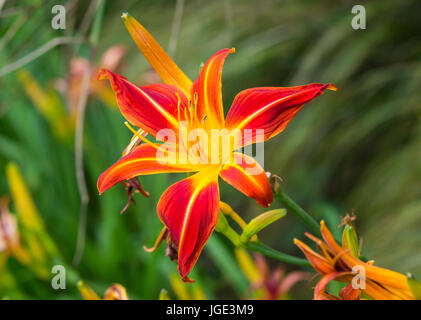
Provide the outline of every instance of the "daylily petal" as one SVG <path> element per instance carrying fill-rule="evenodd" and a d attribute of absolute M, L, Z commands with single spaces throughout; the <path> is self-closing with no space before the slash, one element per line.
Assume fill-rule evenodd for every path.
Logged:
<path fill-rule="evenodd" d="M 165 83 L 176 86 L 182 90 L 187 97 L 190 92 L 190 88 L 192 84 L 191 80 L 187 77 L 167 54 L 154 38 L 137 20 L 125 13 L 122 16 L 123 21 L 131 36 L 140 50 L 151 65 Z"/>
<path fill-rule="evenodd" d="M 326 244 L 329 249 L 330 249 L 331 253 L 335 255 L 338 254 L 344 250 L 336 241 L 329 229 L 328 229 L 324 220 L 320 220 L 320 229 L 322 237 Z"/>
<path fill-rule="evenodd" d="M 304 105 L 323 93 L 327 89 L 337 90 L 335 86 L 331 84 L 322 84 L 317 83 L 295 87 L 266 87 L 252 88 L 242 91 L 236 96 L 226 119 L 226 127 L 231 130 L 238 129 L 243 133 L 243 143 L 236 148 L 253 143 L 265 141 L 278 134 L 282 131 Z M 256 129 L 264 129 L 264 134 L 261 136 L 256 136 Z M 251 134 L 247 134 L 246 129 L 252 129 Z"/>
<path fill-rule="evenodd" d="M 228 183 L 246 195 L 246 196 L 254 198 L 258 203 L 264 207 L 268 207 L 273 201 L 273 195 L 270 183 L 264 170 L 253 158 L 241 153 L 233 152 L 233 159 L 232 163 L 224 165 L 220 173 L 221 178 Z"/>
<path fill-rule="evenodd" d="M 202 249 L 213 231 L 218 219 L 219 209 L 219 200 L 218 171 L 210 169 L 198 173 L 188 178 L 174 184 L 167 189 L 161 197 L 157 209 L 158 214 L 162 222 L 166 225 L 169 230 L 171 240 L 178 248 L 178 268 L 183 280 L 188 281 L 187 276 L 193 267 Z"/>
<path fill-rule="evenodd" d="M 321 277 L 323 278 L 319 281 L 314 289 L 314 295 L 313 299 L 316 300 L 325 300 L 324 297 L 326 287 L 330 281 L 334 280 L 340 277 L 352 275 L 352 273 L 350 272 L 333 272 Z"/>
<path fill-rule="evenodd" d="M 365 271 L 366 277 L 391 288 L 399 289 L 402 293 L 407 295 L 412 296 L 411 292 L 407 283 L 407 277 L 404 275 L 394 271 L 387 269 L 375 266 L 365 263 L 349 254 L 343 256 L 342 260 L 350 267 L 358 265 L 364 267 Z"/>
<path fill-rule="evenodd" d="M 214 54 L 206 63 L 197 79 L 194 83 L 191 89 L 191 97 L 193 105 L 197 108 L 197 116 L 199 121 L 204 121 L 204 127 L 207 128 L 218 129 L 223 127 L 224 121 L 224 115 L 222 99 L 222 86 L 221 81 L 223 64 L 228 55 L 235 52 L 234 48 L 230 49 L 223 49 Z"/>
<path fill-rule="evenodd" d="M 335 272 L 334 268 L 328 260 L 320 255 L 314 251 L 307 245 L 301 241 L 297 239 L 294 239 L 294 242 L 305 255 L 307 259 L 311 264 L 315 270 L 319 273 L 323 275 L 329 274 Z"/>
<path fill-rule="evenodd" d="M 398 295 L 389 291 L 388 287 L 371 280 L 367 280 L 366 283 L 366 289 L 362 290 L 365 295 L 374 300 L 405 300 L 412 299 L 411 297 L 401 296 L 403 295 Z"/>
<path fill-rule="evenodd" d="M 131 123 L 146 131 L 155 137 L 158 131 L 162 129 L 170 129 L 177 135 L 179 122 L 178 115 L 184 115 L 184 109 L 187 105 L 187 99 L 183 93 L 176 87 L 172 85 L 162 84 L 149 85 L 140 87 L 130 82 L 124 77 L 107 70 L 103 69 L 98 74 L 98 80 L 109 79 L 116 96 L 120 110 L 124 117 Z M 180 112 L 177 108 L 180 107 Z"/>
<path fill-rule="evenodd" d="M 410 290 L 407 283 L 407 277 L 404 275 L 394 271 L 387 269 L 375 266 L 364 262 L 348 253 L 342 256 L 341 260 L 351 269 L 355 266 L 363 266 L 365 270 L 366 277 L 376 281 L 384 285 L 399 289 L 406 294 L 411 295 Z M 321 227 L 321 233 L 324 240 L 327 245 L 333 250 L 338 254 L 342 249 L 336 242 L 333 236 L 327 227 L 323 219 L 320 223 Z"/>
<path fill-rule="evenodd" d="M 341 289 L 339 295 L 343 300 L 360 300 L 361 298 L 361 291 L 353 288 L 352 285 L 353 284 L 348 284 L 348 285 Z"/>
<path fill-rule="evenodd" d="M 157 153 L 157 149 L 161 146 L 157 144 L 150 145 L 148 144 L 142 144 L 129 154 L 123 157 L 104 172 L 100 176 L 97 183 L 98 190 L 101 194 L 119 182 L 130 179 L 136 176 L 141 175 L 171 172 L 186 172 L 197 171 L 188 164 L 179 164 L 174 161 L 168 161 L 166 165 L 164 155 L 168 160 L 171 156 L 175 158 L 175 147 L 167 146 L 168 150 L 166 153 L 162 152 L 162 156 Z"/>

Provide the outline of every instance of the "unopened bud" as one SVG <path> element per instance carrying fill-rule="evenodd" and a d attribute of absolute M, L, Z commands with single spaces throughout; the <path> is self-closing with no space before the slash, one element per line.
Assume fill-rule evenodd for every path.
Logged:
<path fill-rule="evenodd" d="M 250 221 L 244 229 L 240 237 L 240 243 L 247 243 L 251 237 L 269 225 L 278 220 L 286 215 L 286 209 L 276 209 L 274 210 L 268 211 L 258 216 Z"/>
<path fill-rule="evenodd" d="M 350 248 L 350 252 L 353 256 L 358 258 L 359 256 L 360 249 L 359 245 L 359 241 L 357 233 L 354 227 L 348 224 L 346 225 L 345 225 L 342 237 L 342 247 L 346 249 Z"/>
<path fill-rule="evenodd" d="M 88 286 L 87 284 L 82 281 L 80 281 L 77 283 L 77 287 L 80 293 L 84 300 L 100 300 L 100 298 L 93 289 Z"/>

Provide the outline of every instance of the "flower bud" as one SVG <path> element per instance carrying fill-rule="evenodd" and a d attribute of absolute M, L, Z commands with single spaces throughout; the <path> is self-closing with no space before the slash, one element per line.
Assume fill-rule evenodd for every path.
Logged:
<path fill-rule="evenodd" d="M 244 229 L 240 237 L 240 243 L 247 243 L 251 237 L 272 223 L 285 216 L 287 211 L 284 209 L 276 209 L 274 210 L 268 211 L 258 216 L 250 221 Z"/>
<path fill-rule="evenodd" d="M 342 247 L 346 249 L 350 248 L 350 254 L 357 258 L 359 257 L 359 241 L 357 233 L 355 229 L 352 225 L 346 224 L 348 225 L 345 225 L 342 237 Z"/>

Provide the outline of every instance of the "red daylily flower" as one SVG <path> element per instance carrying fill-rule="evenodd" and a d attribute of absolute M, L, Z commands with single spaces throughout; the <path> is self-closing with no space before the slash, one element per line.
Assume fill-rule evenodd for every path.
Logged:
<path fill-rule="evenodd" d="M 109 79 L 116 96 L 121 113 L 131 123 L 156 138 L 160 129 L 171 129 L 176 135 L 176 141 L 166 141 L 165 153 L 176 158 L 179 150 L 188 153 L 194 143 L 179 141 L 184 130 L 202 129 L 210 135 L 212 129 L 227 129 L 231 132 L 237 132 L 235 143 L 230 147 L 229 154 L 231 161 L 221 161 L 217 164 L 210 161 L 163 164 L 157 152 L 163 146 L 141 138 L 148 143 L 141 145 L 115 163 L 98 178 L 98 191 L 103 193 L 117 183 L 139 175 L 172 172 L 198 172 L 193 175 L 169 187 L 161 197 L 157 207 L 159 217 L 168 230 L 171 242 L 178 250 L 178 269 L 184 281 L 189 281 L 188 275 L 217 223 L 219 211 L 219 195 L 218 176 L 249 197 L 254 198 L 261 206 L 268 207 L 273 200 L 271 186 L 265 172 L 254 159 L 235 150 L 250 144 L 267 140 L 281 132 L 304 105 L 323 93 L 327 89 L 337 89 L 331 84 L 322 84 L 318 83 L 295 87 L 264 87 L 247 89 L 237 95 L 226 118 L 224 118 L 221 89 L 221 78 L 223 65 L 226 58 L 235 49 L 224 49 L 219 51 L 208 60 L 194 84 L 175 64 L 143 26 L 128 14 L 123 14 L 124 23 L 138 46 L 165 84 L 146 85 L 141 87 L 131 83 L 126 78 L 107 70 L 100 70 L 99 79 Z M 199 149 L 200 159 L 209 158 L 208 147 L 202 144 Z M 247 173 L 249 168 L 257 168 L 260 173 L 253 175 Z M 254 129 L 264 129 L 264 136 L 257 136 Z M 243 134 L 248 129 L 253 129 L 253 134 Z"/>

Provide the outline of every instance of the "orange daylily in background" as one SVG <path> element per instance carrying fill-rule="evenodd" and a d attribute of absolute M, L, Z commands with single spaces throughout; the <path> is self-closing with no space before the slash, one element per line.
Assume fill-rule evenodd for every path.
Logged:
<path fill-rule="evenodd" d="M 161 197 L 157 207 L 158 216 L 168 229 L 170 241 L 178 251 L 178 269 L 184 281 L 192 281 L 187 277 L 217 223 L 219 211 L 219 195 L 218 176 L 246 195 L 253 198 L 261 205 L 265 207 L 269 206 L 273 200 L 271 186 L 265 172 L 253 158 L 234 150 L 253 143 L 266 141 L 281 132 L 304 105 L 320 95 L 327 89 L 337 89 L 331 84 L 312 84 L 295 87 L 264 87 L 247 89 L 237 95 L 225 120 L 222 103 L 221 78 L 223 65 L 226 58 L 235 49 L 224 49 L 219 51 L 208 60 L 194 83 L 185 75 L 163 50 L 148 31 L 138 22 L 127 14 L 123 14 L 124 23 L 136 43 L 149 62 L 165 83 L 139 87 L 131 83 L 125 78 L 108 70 L 100 70 L 99 79 L 109 79 L 114 90 L 121 113 L 131 123 L 156 138 L 160 129 L 169 129 L 177 135 L 177 142 L 167 141 L 165 146 L 166 152 L 173 156 L 181 149 L 187 154 L 194 143 L 179 142 L 180 132 L 201 129 L 210 134 L 211 129 L 223 129 L 243 133 L 248 129 L 253 129 L 253 135 L 243 134 L 230 149 L 229 155 L 234 161 L 207 164 L 183 163 L 162 164 L 156 151 L 162 148 L 161 144 L 153 143 L 139 135 L 146 143 L 139 146 L 130 153 L 119 160 L 99 177 L 97 186 L 101 194 L 117 183 L 139 175 L 169 172 L 197 172 L 197 173 L 169 187 Z M 260 173 L 253 176 L 247 173 L 249 168 L 257 168 Z M 200 154 L 201 159 L 209 157 L 206 147 Z M 256 129 L 265 129 L 262 137 L 256 136 Z"/>
<path fill-rule="evenodd" d="M 58 256 L 58 251 L 53 241 L 48 234 L 30 193 L 21 174 L 18 166 L 14 163 L 8 163 L 6 166 L 6 176 L 10 191 L 11 198 L 16 215 L 11 214 L 8 205 L 9 201 L 7 197 L 0 198 L 0 252 L 4 250 L 8 254 L 12 255 L 23 265 L 28 266 L 40 279 L 47 279 L 51 272 L 51 263 L 54 258 Z M 3 239 L 3 246 L 1 237 Z"/>
<path fill-rule="evenodd" d="M 326 292 L 326 287 L 329 282 L 335 280 L 347 283 L 349 284 L 341 290 L 340 297 L 345 300 L 359 300 L 361 297 L 361 293 L 374 300 L 404 300 L 415 299 L 408 285 L 408 280 L 406 276 L 394 271 L 379 267 L 373 265 L 374 261 L 363 262 L 359 257 L 354 245 L 347 238 L 344 230 L 342 245 L 338 244 L 329 230 L 323 221 L 321 221 L 321 232 L 323 240 L 317 238 L 310 234 L 305 235 L 316 243 L 320 254 L 317 253 L 308 246 L 299 240 L 294 239 L 294 243 L 298 246 L 305 255 L 316 271 L 323 276 L 316 286 L 314 292 L 314 300 L 337 300 L 338 298 Z M 362 269 L 365 274 L 365 288 L 357 289 L 352 287 L 352 281 L 358 272 L 352 272 L 355 266 L 357 271 Z M 361 284 L 358 279 L 357 284 Z"/>

